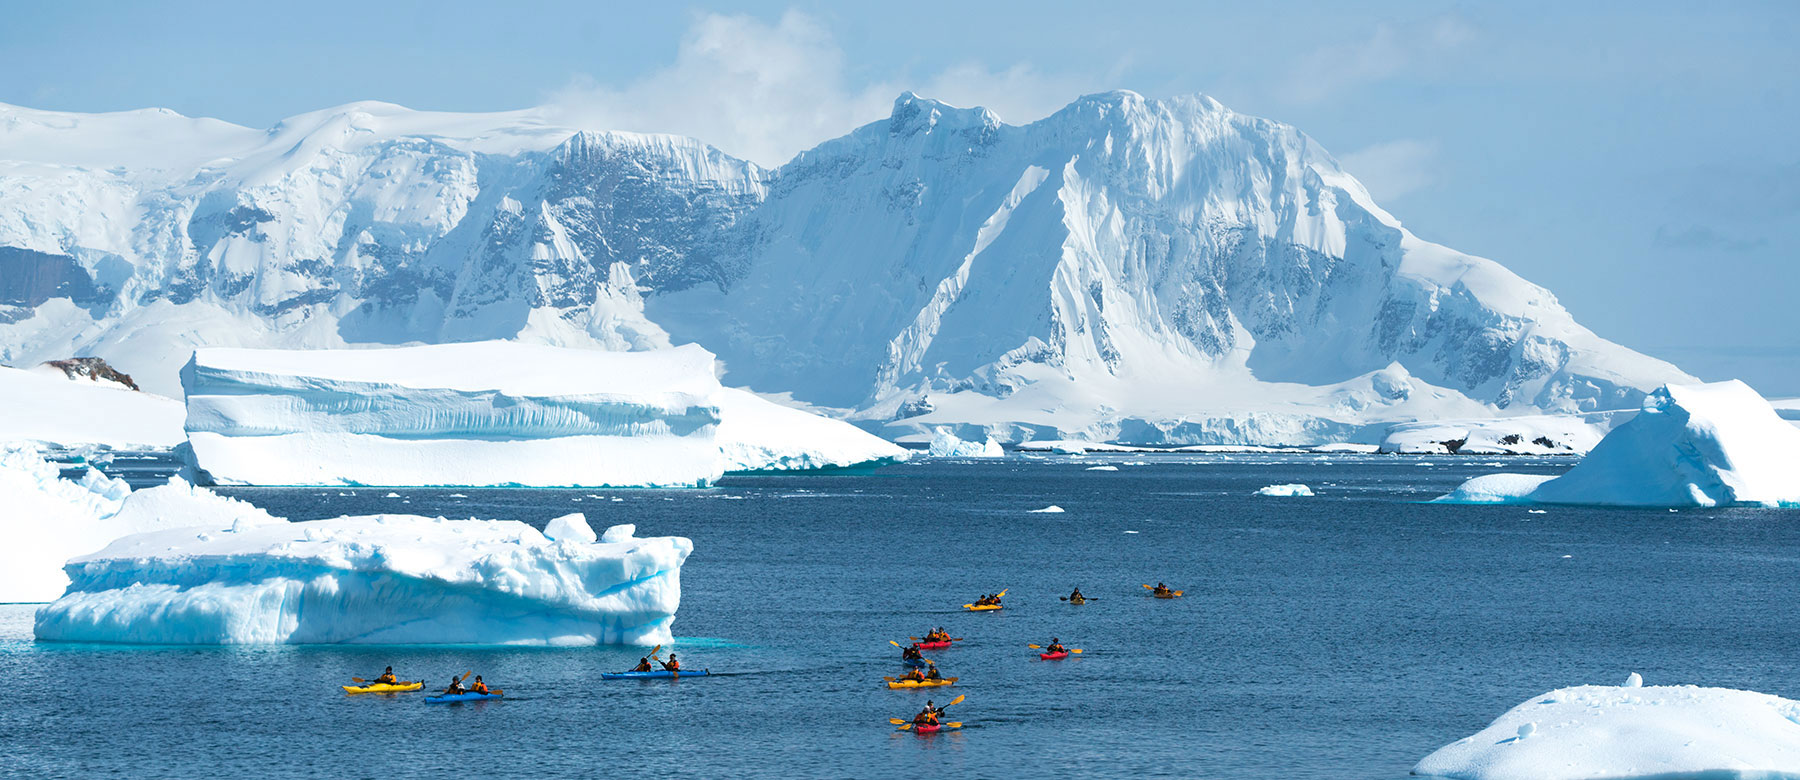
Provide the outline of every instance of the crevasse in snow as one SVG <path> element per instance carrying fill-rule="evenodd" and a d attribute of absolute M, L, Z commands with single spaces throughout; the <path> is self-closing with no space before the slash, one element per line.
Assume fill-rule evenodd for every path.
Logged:
<path fill-rule="evenodd" d="M 1609 432 L 1578 465 L 1561 476 L 1496 474 L 1473 478 L 1437 501 L 1449 503 L 1523 503 L 1640 506 L 1712 506 L 1729 505 L 1800 506 L 1800 431 L 1777 415 L 1768 402 L 1747 385 L 1736 380 L 1706 384 L 1665 386 L 1647 397 L 1639 414 Z"/>

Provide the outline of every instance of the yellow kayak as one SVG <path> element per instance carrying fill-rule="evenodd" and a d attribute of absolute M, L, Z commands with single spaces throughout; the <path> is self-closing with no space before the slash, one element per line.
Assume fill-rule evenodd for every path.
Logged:
<path fill-rule="evenodd" d="M 376 683 L 358 686 L 341 686 L 346 693 L 354 694 L 369 693 L 389 693 L 404 692 L 420 690 L 423 686 L 423 681 L 394 684 L 388 684 Z"/>
<path fill-rule="evenodd" d="M 888 679 L 886 683 L 890 689 L 940 687 L 953 685 L 959 678 L 954 677 L 935 680 L 898 680 Z"/>
<path fill-rule="evenodd" d="M 988 611 L 1001 609 L 1004 605 L 983 605 L 979 606 L 971 604 L 964 604 L 964 608 L 970 611 Z"/>

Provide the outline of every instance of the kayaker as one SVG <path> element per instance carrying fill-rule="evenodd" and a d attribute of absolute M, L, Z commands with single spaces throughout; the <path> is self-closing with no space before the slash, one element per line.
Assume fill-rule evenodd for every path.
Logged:
<path fill-rule="evenodd" d="M 914 668 L 905 673 L 899 678 L 903 681 L 923 681 L 928 678 L 922 669 Z"/>
<path fill-rule="evenodd" d="M 484 695 L 489 693 L 489 690 L 483 681 L 482 676 L 476 676 L 474 684 L 470 689 L 471 692 Z"/>
<path fill-rule="evenodd" d="M 1045 648 L 1045 654 L 1054 654 L 1067 652 L 1065 647 L 1060 644 L 1059 638 L 1053 638 L 1050 644 Z"/>
<path fill-rule="evenodd" d="M 444 695 L 459 695 L 467 692 L 467 689 L 462 685 L 461 678 L 453 677 L 452 682 L 443 692 Z"/>
<path fill-rule="evenodd" d="M 653 671 L 653 668 L 648 658 L 646 657 L 640 659 L 640 663 L 630 671 L 637 672 L 646 672 Z"/>
<path fill-rule="evenodd" d="M 922 653 L 917 647 L 911 646 L 903 647 L 903 660 L 918 660 L 922 659 Z"/>
<path fill-rule="evenodd" d="M 1170 594 L 1171 592 L 1163 583 L 1159 582 L 1153 590 L 1153 595 L 1161 596 Z"/>
<path fill-rule="evenodd" d="M 675 655 L 672 651 L 667 661 L 662 663 L 664 670 L 671 672 L 680 672 L 680 665 Z"/>
<path fill-rule="evenodd" d="M 399 682 L 390 665 L 384 671 L 384 673 L 373 680 L 371 684 L 380 684 L 393 685 Z"/>
<path fill-rule="evenodd" d="M 941 674 L 934 663 L 929 665 L 929 669 L 924 676 L 924 679 L 931 680 L 939 680 L 943 679 Z"/>
<path fill-rule="evenodd" d="M 913 722 L 918 725 L 934 725 L 938 723 L 940 709 L 934 706 L 933 702 L 928 700 L 926 707 L 918 714 L 914 717 Z"/>
<path fill-rule="evenodd" d="M 1077 586 L 1068 598 L 1069 601 L 1074 602 L 1084 601 L 1086 599 Z"/>

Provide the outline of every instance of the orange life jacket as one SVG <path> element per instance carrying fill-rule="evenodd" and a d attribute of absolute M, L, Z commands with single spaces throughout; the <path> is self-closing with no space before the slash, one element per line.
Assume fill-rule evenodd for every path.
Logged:
<path fill-rule="evenodd" d="M 489 693 L 489 690 L 485 683 L 478 682 L 470 689 L 476 693 L 485 694 Z"/>

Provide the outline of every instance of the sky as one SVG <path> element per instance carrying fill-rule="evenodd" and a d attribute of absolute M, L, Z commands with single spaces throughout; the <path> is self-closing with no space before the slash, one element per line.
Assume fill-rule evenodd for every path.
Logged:
<path fill-rule="evenodd" d="M 1553 291 L 1581 322 L 1607 338 L 1671 361 L 1705 379 L 1742 378 L 1768 395 L 1800 396 L 1800 142 L 1800 3 L 1580 2 L 1159 3 L 781 2 L 726 4 L 556 2 L 101 3 L 0 0 L 0 103 L 87 113 L 158 106 L 261 128 L 294 114 L 360 100 L 382 100 L 424 110 L 481 111 L 549 106 L 584 128 L 682 133 L 767 165 L 885 115 L 902 89 L 961 105 L 984 105 L 1015 124 L 1043 117 L 1081 94 L 1125 87 L 1155 98 L 1203 92 L 1239 112 L 1287 122 L 1311 134 L 1417 235 L 1494 260 Z"/>

